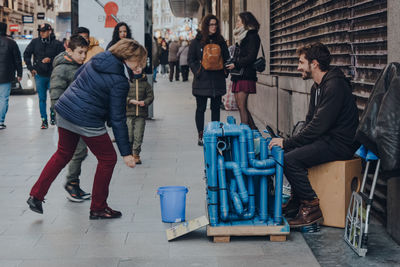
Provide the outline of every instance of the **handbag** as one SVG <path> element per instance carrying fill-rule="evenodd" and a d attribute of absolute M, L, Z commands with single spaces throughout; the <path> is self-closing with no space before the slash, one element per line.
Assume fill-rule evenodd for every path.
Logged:
<path fill-rule="evenodd" d="M 255 62 L 253 64 L 253 68 L 258 72 L 263 72 L 265 70 L 266 66 L 265 54 L 264 52 L 262 43 L 261 42 L 262 56 L 262 57 L 257 58 Z"/>

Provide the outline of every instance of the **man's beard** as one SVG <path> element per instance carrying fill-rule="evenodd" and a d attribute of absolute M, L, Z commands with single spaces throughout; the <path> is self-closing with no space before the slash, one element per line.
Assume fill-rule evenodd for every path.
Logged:
<path fill-rule="evenodd" d="M 312 78 L 312 76 L 311 71 L 304 71 L 302 74 L 302 76 L 303 80 L 307 80 Z"/>

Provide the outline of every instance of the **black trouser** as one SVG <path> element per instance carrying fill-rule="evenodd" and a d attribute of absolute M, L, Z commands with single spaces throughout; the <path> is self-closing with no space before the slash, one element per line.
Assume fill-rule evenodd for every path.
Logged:
<path fill-rule="evenodd" d="M 169 62 L 170 73 L 169 74 L 169 80 L 171 81 L 173 80 L 174 72 L 174 67 L 175 69 L 175 78 L 177 82 L 179 79 L 179 62 Z"/>
<path fill-rule="evenodd" d="M 288 150 L 285 149 L 284 162 L 284 172 L 286 177 L 291 185 L 292 191 L 300 200 L 311 200 L 315 198 L 316 194 L 312 188 L 308 178 L 308 168 L 327 162 L 339 160 L 346 160 L 353 156 L 348 153 L 340 152 L 334 145 L 322 140 L 318 140 L 313 143 L 296 148 Z"/>
<path fill-rule="evenodd" d="M 203 131 L 204 129 L 204 115 L 206 110 L 207 100 L 209 97 L 211 100 L 211 120 L 214 121 L 219 121 L 220 119 L 220 114 L 221 96 L 212 97 L 202 96 L 196 96 L 196 105 L 197 103 L 195 119 L 196 123 L 196 126 L 199 133 Z"/>
<path fill-rule="evenodd" d="M 189 66 L 187 65 L 181 65 L 180 68 L 182 75 L 182 79 L 183 81 L 187 81 L 188 80 L 189 70 Z"/>

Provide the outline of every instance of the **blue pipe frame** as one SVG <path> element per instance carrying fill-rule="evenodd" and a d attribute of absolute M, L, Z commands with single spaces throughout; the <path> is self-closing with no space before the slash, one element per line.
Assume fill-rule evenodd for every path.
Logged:
<path fill-rule="evenodd" d="M 212 226 L 216 226 L 227 222 L 255 220 L 266 223 L 272 221 L 274 225 L 278 225 L 282 224 L 282 212 L 281 208 L 282 202 L 283 168 L 283 150 L 279 147 L 273 147 L 270 151 L 268 148 L 270 138 L 265 139 L 258 133 L 253 131 L 246 125 L 236 125 L 235 119 L 231 116 L 226 119 L 228 123 L 216 122 L 210 122 L 207 126 L 204 132 L 204 154 L 207 182 L 207 198 L 209 219 Z M 275 176 L 275 194 L 273 203 L 268 203 L 268 176 Z M 260 139 L 260 149 L 259 158 L 254 154 L 254 136 Z M 259 191 L 255 190 L 255 177 L 259 179 Z M 258 208 L 256 204 L 256 194 L 259 200 Z M 273 214 L 268 214 L 268 210 L 273 210 Z M 269 204 L 274 206 L 270 209 L 267 208 Z"/>

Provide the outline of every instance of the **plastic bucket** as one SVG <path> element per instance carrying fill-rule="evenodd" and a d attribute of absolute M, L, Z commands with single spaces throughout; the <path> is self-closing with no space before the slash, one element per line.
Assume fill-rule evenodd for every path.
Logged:
<path fill-rule="evenodd" d="M 189 190 L 184 186 L 167 186 L 158 188 L 157 193 L 160 197 L 161 216 L 163 222 L 172 223 L 185 221 L 186 194 Z"/>

